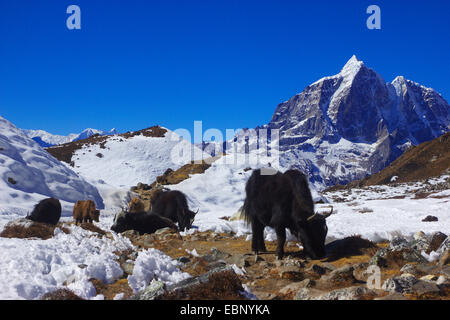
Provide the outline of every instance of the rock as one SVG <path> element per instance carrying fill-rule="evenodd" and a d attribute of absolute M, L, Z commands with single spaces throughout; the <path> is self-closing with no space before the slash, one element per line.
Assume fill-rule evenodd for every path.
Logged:
<path fill-rule="evenodd" d="M 381 267 L 385 267 L 387 266 L 387 262 L 385 258 L 387 254 L 388 250 L 385 248 L 380 248 L 371 259 L 369 262 L 370 265 L 375 265 L 381 268 Z"/>
<path fill-rule="evenodd" d="M 437 251 L 441 245 L 445 240 L 447 237 L 447 235 L 441 232 L 436 232 L 432 234 L 429 247 L 427 248 L 426 253 L 428 253 L 428 254 L 432 251 Z"/>
<path fill-rule="evenodd" d="M 369 268 L 369 264 L 367 263 L 358 263 L 360 264 L 356 264 L 352 267 L 354 267 L 353 275 L 357 280 L 366 282 L 370 274 L 367 273 L 367 269 Z"/>
<path fill-rule="evenodd" d="M 336 267 L 332 264 L 328 262 L 324 262 L 323 264 L 322 262 L 322 267 L 328 271 L 333 271 L 337 269 L 337 267 Z"/>
<path fill-rule="evenodd" d="M 294 300 L 311 300 L 315 297 L 321 296 L 325 292 L 316 289 L 308 288 L 303 288 L 299 289 L 294 298 Z"/>
<path fill-rule="evenodd" d="M 427 261 L 418 251 L 413 249 L 408 249 L 410 250 L 406 250 L 402 251 L 402 258 L 408 262 L 419 263 L 426 263 Z"/>
<path fill-rule="evenodd" d="M 327 275 L 323 275 L 319 280 L 325 284 L 332 285 L 337 285 L 352 284 L 356 282 L 358 282 L 357 281 L 353 274 L 354 270 L 354 267 L 350 265 L 346 265 L 342 267 L 333 271 L 329 274 Z"/>
<path fill-rule="evenodd" d="M 369 296 L 376 296 L 376 292 L 364 286 L 354 286 L 346 288 L 334 290 L 329 292 L 313 298 L 313 300 L 360 300 L 365 298 Z"/>
<path fill-rule="evenodd" d="M 450 285 L 450 281 L 449 280 L 446 276 L 442 275 L 436 280 L 436 284 L 439 286 L 444 285 Z"/>
<path fill-rule="evenodd" d="M 414 284 L 416 284 L 419 280 L 411 274 L 402 274 L 401 276 L 387 279 L 383 284 L 382 287 L 383 290 L 393 293 L 410 293 L 412 288 Z"/>
<path fill-rule="evenodd" d="M 313 275 L 320 276 L 326 273 L 326 270 L 322 267 L 316 264 L 313 264 L 311 267 L 306 270 L 306 272 L 311 274 Z"/>
<path fill-rule="evenodd" d="M 189 257 L 183 256 L 176 259 L 176 260 L 183 264 L 189 263 L 191 261 Z"/>
<path fill-rule="evenodd" d="M 294 281 L 300 281 L 304 279 L 305 277 L 302 271 L 296 266 L 280 266 L 282 267 L 275 268 L 273 273 L 276 272 L 282 280 L 283 279 Z"/>
<path fill-rule="evenodd" d="M 409 245 L 407 240 L 401 237 L 396 237 L 390 241 L 388 248 L 388 250 L 395 251 L 401 251 L 405 249 L 409 249 Z"/>
<path fill-rule="evenodd" d="M 125 274 L 131 275 L 133 274 L 134 266 L 134 262 L 130 260 L 127 261 L 121 264 L 121 267 Z"/>
<path fill-rule="evenodd" d="M 280 289 L 279 293 L 283 295 L 287 295 L 296 294 L 300 289 L 305 288 L 310 288 L 314 287 L 315 283 L 314 280 L 309 279 L 305 279 L 304 281 L 292 283 Z"/>
<path fill-rule="evenodd" d="M 211 253 L 203 256 L 203 259 L 208 262 L 211 262 L 219 260 L 223 260 L 227 258 L 231 257 L 231 254 L 221 251 L 214 247 L 212 248 L 211 249 Z"/>
<path fill-rule="evenodd" d="M 421 272 L 420 272 L 416 269 L 415 265 L 411 264 L 405 264 L 400 270 L 401 273 L 407 273 L 411 274 L 415 276 L 418 276 L 423 273 Z"/>
<path fill-rule="evenodd" d="M 165 293 L 165 286 L 164 282 L 160 281 L 157 281 L 153 280 L 148 287 L 138 293 L 129 299 L 132 300 L 153 300 L 157 297 Z"/>
<path fill-rule="evenodd" d="M 429 215 L 423 219 L 422 222 L 434 222 L 438 221 L 438 218 L 434 216 Z"/>
<path fill-rule="evenodd" d="M 414 235 L 414 239 L 409 243 L 409 247 L 410 247 L 415 250 L 419 251 L 426 250 L 429 248 L 430 242 L 424 232 L 420 231 Z"/>
<path fill-rule="evenodd" d="M 436 252 L 440 254 L 443 254 L 445 251 L 450 250 L 450 236 L 448 236 L 442 243 L 439 247 L 437 251 Z"/>
<path fill-rule="evenodd" d="M 420 280 L 425 281 L 430 281 L 428 282 L 436 281 L 438 278 L 438 276 L 434 275 L 428 275 L 421 277 Z"/>
<path fill-rule="evenodd" d="M 376 298 L 373 300 L 407 300 L 407 298 L 403 295 L 399 293 L 392 293 L 388 295 L 383 297 Z"/>
<path fill-rule="evenodd" d="M 411 292 L 419 295 L 428 294 L 438 293 L 441 291 L 440 290 L 437 284 L 429 281 L 418 281 L 413 286 L 412 285 Z"/>
<path fill-rule="evenodd" d="M 444 253 L 440 256 L 438 264 L 441 266 L 447 265 L 450 264 L 450 250 L 447 249 Z"/>

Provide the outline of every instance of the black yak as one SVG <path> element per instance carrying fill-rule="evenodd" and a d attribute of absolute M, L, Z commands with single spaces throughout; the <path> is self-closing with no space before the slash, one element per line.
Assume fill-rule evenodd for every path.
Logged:
<path fill-rule="evenodd" d="M 92 223 L 92 221 L 97 221 L 98 223 L 99 219 L 100 211 L 96 209 L 94 201 L 90 200 L 86 200 L 88 201 L 77 201 L 74 206 L 73 213 L 73 217 L 75 221 L 76 224 L 86 222 Z"/>
<path fill-rule="evenodd" d="M 305 253 L 314 259 L 325 256 L 325 239 L 328 231 L 325 219 L 329 215 L 314 214 L 314 205 L 306 176 L 297 170 L 289 170 L 283 174 L 279 172 L 268 175 L 261 174 L 261 168 L 253 172 L 246 185 L 246 198 L 244 204 L 245 219 L 252 225 L 252 250 L 256 253 L 266 251 L 264 240 L 264 227 L 269 226 L 275 229 L 277 236 L 277 259 L 282 259 L 284 252 L 284 245 L 286 238 L 286 227 L 302 242 Z"/>
<path fill-rule="evenodd" d="M 151 213 L 167 218 L 171 220 L 175 223 L 177 222 L 180 230 L 190 229 L 194 220 L 195 216 L 198 211 L 194 212 L 189 209 L 186 197 L 182 192 L 178 191 L 168 191 L 164 190 L 159 192 L 155 195 L 151 201 Z"/>
<path fill-rule="evenodd" d="M 159 229 L 168 227 L 175 230 L 178 230 L 175 224 L 169 219 L 156 215 L 145 212 L 141 212 L 131 213 L 123 211 L 115 216 L 113 225 L 111 228 L 112 231 L 119 233 L 129 230 L 134 230 L 141 234 L 149 234 L 153 233 Z"/>
<path fill-rule="evenodd" d="M 50 198 L 42 200 L 37 204 L 36 204 L 31 214 L 26 217 L 26 218 L 35 222 L 45 223 L 53 225 L 56 225 L 59 221 L 61 214 L 62 209 L 61 204 L 59 200 L 54 198 Z"/>

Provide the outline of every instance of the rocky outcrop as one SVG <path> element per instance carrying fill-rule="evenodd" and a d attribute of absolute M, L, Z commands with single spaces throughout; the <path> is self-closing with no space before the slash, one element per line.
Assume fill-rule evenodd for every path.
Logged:
<path fill-rule="evenodd" d="M 449 131 L 450 119 L 450 107 L 443 97 L 435 91 L 408 80 L 403 77 L 398 77 L 390 83 L 386 83 L 380 75 L 353 56 L 337 75 L 324 78 L 306 87 L 304 91 L 278 106 L 267 128 L 280 130 L 280 149 L 286 153 L 280 160 L 286 167 L 293 166 L 310 174 L 311 181 L 323 186 L 330 186 L 338 183 L 343 184 L 352 180 L 363 178 L 368 174 L 374 173 L 382 169 L 397 158 L 409 147 L 438 137 Z"/>

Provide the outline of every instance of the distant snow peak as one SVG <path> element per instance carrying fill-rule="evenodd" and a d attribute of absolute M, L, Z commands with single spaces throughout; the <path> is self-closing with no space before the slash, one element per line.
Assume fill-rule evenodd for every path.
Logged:
<path fill-rule="evenodd" d="M 45 148 L 57 145 L 64 144 L 69 142 L 76 141 L 88 138 L 96 134 L 103 135 L 113 135 L 118 134 L 118 131 L 114 128 L 108 131 L 99 130 L 91 128 L 88 128 L 77 134 L 72 133 L 66 136 L 62 135 L 57 135 L 49 133 L 43 130 L 34 130 L 22 129 L 23 132 L 29 137 L 36 141 L 40 146 Z"/>
<path fill-rule="evenodd" d="M 289 100 L 278 105 L 268 126 L 272 129 L 280 129 L 280 150 L 282 154 L 281 163 L 286 166 L 293 166 L 309 173 L 311 181 L 323 187 L 362 178 L 382 169 L 403 153 L 407 145 L 416 145 L 433 139 L 450 130 L 450 107 L 443 97 L 434 90 L 399 76 L 387 84 L 377 72 L 369 68 L 354 55 L 336 75 L 322 78 Z"/>

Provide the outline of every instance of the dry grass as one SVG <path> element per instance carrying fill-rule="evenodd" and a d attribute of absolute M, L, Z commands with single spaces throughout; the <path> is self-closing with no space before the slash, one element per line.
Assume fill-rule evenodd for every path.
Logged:
<path fill-rule="evenodd" d="M 31 227 L 25 227 L 19 224 L 15 225 L 7 225 L 0 234 L 0 237 L 7 238 L 19 238 L 23 239 L 30 238 L 39 238 L 45 240 L 52 238 L 54 235 L 54 231 L 56 227 L 60 228 L 65 234 L 70 234 L 70 230 L 64 227 L 60 224 L 57 224 L 56 226 L 48 224 L 36 222 L 32 222 Z"/>
<path fill-rule="evenodd" d="M 218 272 L 211 275 L 207 282 L 203 283 L 181 290 L 177 290 L 174 292 L 164 294 L 160 299 L 163 300 L 246 300 L 246 298 L 238 292 L 244 291 L 239 277 L 232 271 L 228 271 Z"/>
<path fill-rule="evenodd" d="M 78 296 L 70 290 L 68 289 L 59 289 L 57 290 L 46 294 L 41 297 L 41 300 L 85 300 Z"/>
<path fill-rule="evenodd" d="M 123 299 L 127 299 L 133 295 L 133 291 L 129 285 L 127 279 L 122 279 L 117 281 L 112 284 L 105 284 L 101 281 L 93 278 L 88 280 L 94 285 L 97 294 L 102 294 L 105 298 L 105 300 L 112 300 L 118 294 L 123 293 L 124 295 Z"/>

